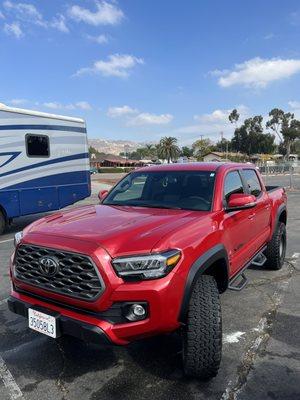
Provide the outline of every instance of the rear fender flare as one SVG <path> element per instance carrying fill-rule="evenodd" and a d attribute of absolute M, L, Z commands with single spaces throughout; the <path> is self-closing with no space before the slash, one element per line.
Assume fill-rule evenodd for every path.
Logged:
<path fill-rule="evenodd" d="M 274 223 L 272 231 L 272 237 L 276 231 L 276 229 L 278 226 L 281 214 L 285 211 L 287 214 L 287 209 L 285 204 L 281 204 L 278 208 L 275 216 Z"/>

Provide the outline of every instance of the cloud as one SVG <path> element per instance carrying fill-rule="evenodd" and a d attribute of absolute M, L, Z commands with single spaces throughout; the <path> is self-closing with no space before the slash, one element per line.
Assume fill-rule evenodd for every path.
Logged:
<path fill-rule="evenodd" d="M 75 107 L 80 109 L 88 111 L 93 109 L 92 108 L 92 107 L 88 102 L 84 101 L 80 101 L 76 103 L 75 102 Z"/>
<path fill-rule="evenodd" d="M 264 59 L 257 57 L 240 64 L 236 64 L 232 70 L 212 71 L 211 74 L 214 75 L 219 76 L 218 83 L 220 86 L 225 88 L 237 85 L 254 88 L 264 88 L 272 82 L 290 77 L 300 72 L 300 60 L 296 59 L 279 59 L 281 58 Z"/>
<path fill-rule="evenodd" d="M 289 101 L 288 104 L 292 109 L 300 109 L 300 101 Z"/>
<path fill-rule="evenodd" d="M 107 61 L 99 60 L 94 63 L 92 67 L 88 67 L 79 69 L 75 74 L 75 76 L 78 76 L 86 74 L 99 74 L 103 76 L 113 76 L 123 78 L 129 77 L 129 71 L 139 64 L 144 64 L 144 60 L 131 55 L 125 54 L 113 54 L 109 55 Z"/>
<path fill-rule="evenodd" d="M 0 11 L 0 19 L 5 19 L 5 18 L 4 14 Z"/>
<path fill-rule="evenodd" d="M 110 107 L 107 111 L 107 115 L 111 118 L 120 118 L 125 117 L 127 122 L 127 126 L 135 126 L 156 125 L 164 125 L 170 123 L 173 119 L 173 115 L 169 114 L 154 114 L 146 112 L 139 112 L 139 110 L 126 105 L 118 107 Z"/>
<path fill-rule="evenodd" d="M 69 29 L 66 24 L 66 18 L 61 14 L 59 14 L 49 23 L 51 27 L 56 29 L 61 32 L 65 33 L 69 33 Z"/>
<path fill-rule="evenodd" d="M 101 35 L 95 36 L 88 35 L 85 37 L 90 40 L 95 42 L 99 44 L 104 44 L 108 43 L 109 38 L 108 37 L 108 36 L 104 34 L 99 34 Z"/>
<path fill-rule="evenodd" d="M 294 11 L 289 14 L 289 20 L 292 25 L 296 26 L 300 24 L 300 11 Z"/>
<path fill-rule="evenodd" d="M 8 1 L 4 1 L 3 6 L 5 10 L 14 12 L 15 18 L 17 18 L 22 21 L 27 21 L 41 26 L 45 26 L 46 24 L 44 20 L 43 19 L 42 15 L 37 9 L 35 6 L 29 3 L 18 3 L 7 0 Z"/>
<path fill-rule="evenodd" d="M 92 110 L 92 107 L 88 102 L 84 101 L 79 101 L 79 102 L 67 104 L 65 105 L 61 103 L 57 102 L 46 102 L 42 104 L 44 107 L 55 110 L 74 110 L 78 109 L 86 111 L 88 111 Z"/>
<path fill-rule="evenodd" d="M 185 126 L 178 128 L 174 131 L 174 134 L 181 136 L 182 141 L 187 144 L 192 144 L 196 138 L 200 138 L 200 135 L 204 135 L 204 137 L 213 140 L 220 140 L 221 131 L 224 135 L 224 137 L 228 138 L 232 136 L 235 127 L 229 122 L 228 117 L 233 108 L 237 109 L 240 115 L 240 121 L 242 121 L 250 115 L 250 109 L 244 105 L 240 105 L 229 109 L 219 109 L 215 110 L 208 114 L 195 115 L 194 119 L 198 123 Z M 190 136 L 187 139 L 186 135 Z"/>
<path fill-rule="evenodd" d="M 107 114 L 110 118 L 116 118 L 130 115 L 138 113 L 138 110 L 132 108 L 127 105 L 123 105 L 125 106 L 115 107 L 109 107 Z"/>
<path fill-rule="evenodd" d="M 24 36 L 24 34 L 21 28 L 19 23 L 18 22 L 14 22 L 10 24 L 6 23 L 4 26 L 4 32 L 9 35 L 15 36 L 18 40 L 19 39 Z"/>
<path fill-rule="evenodd" d="M 275 38 L 277 36 L 273 33 L 268 33 L 270 34 L 266 34 L 263 38 L 266 40 L 270 40 Z"/>
<path fill-rule="evenodd" d="M 26 99 L 13 99 L 9 101 L 10 104 L 14 106 L 17 106 L 25 104 L 28 102 Z"/>
<path fill-rule="evenodd" d="M 90 11 L 90 10 L 77 5 L 73 5 L 68 11 L 69 16 L 76 21 L 80 22 L 84 22 L 88 24 L 96 26 L 103 25 L 115 25 L 119 23 L 124 17 L 123 11 L 119 8 L 115 4 L 104 1 L 96 1 L 96 11 Z"/>
<path fill-rule="evenodd" d="M 289 101 L 288 104 L 291 109 L 290 112 L 291 110 L 292 114 L 293 112 L 296 119 L 300 119 L 300 101 Z"/>
<path fill-rule="evenodd" d="M 229 122 L 228 117 L 232 110 L 233 109 L 221 110 L 223 109 L 218 109 L 211 112 L 213 113 L 207 114 L 195 115 L 193 120 L 199 121 L 205 123 Z M 243 105 L 238 105 L 240 106 L 235 107 L 240 115 L 240 119 L 243 119 L 248 115 L 249 111 L 248 107 L 247 107 Z"/>
<path fill-rule="evenodd" d="M 27 3 L 19 3 L 6 0 L 3 4 L 4 9 L 8 13 L 13 14 L 14 18 L 23 24 L 28 25 L 28 24 L 32 25 L 33 24 L 45 28 L 52 28 L 64 33 L 70 32 L 67 26 L 65 17 L 61 14 L 59 14 L 51 20 L 46 21 L 40 11 L 33 4 Z"/>
<path fill-rule="evenodd" d="M 128 124 L 128 125 L 132 126 L 151 125 L 162 125 L 170 123 L 173 119 L 173 115 L 169 114 L 160 114 L 160 115 L 143 112 L 134 117 L 129 119 Z"/>

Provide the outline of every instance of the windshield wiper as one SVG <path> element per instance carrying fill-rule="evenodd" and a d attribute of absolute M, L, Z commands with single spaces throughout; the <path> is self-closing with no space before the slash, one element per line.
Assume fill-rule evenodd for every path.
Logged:
<path fill-rule="evenodd" d="M 134 207 L 152 208 L 171 209 L 182 210 L 182 208 L 175 206 L 159 205 L 134 203 L 104 203 L 104 205 L 115 206 Z"/>
<path fill-rule="evenodd" d="M 147 207 L 151 208 L 155 208 L 170 209 L 174 209 L 181 210 L 183 209 L 177 206 L 173 206 L 161 205 L 151 205 L 153 204 L 147 206 Z"/>

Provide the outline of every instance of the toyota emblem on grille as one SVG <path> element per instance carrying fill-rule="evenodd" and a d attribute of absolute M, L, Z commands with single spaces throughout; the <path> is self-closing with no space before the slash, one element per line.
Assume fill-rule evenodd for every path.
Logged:
<path fill-rule="evenodd" d="M 53 276 L 57 274 L 59 270 L 59 263 L 57 259 L 58 258 L 47 256 L 40 258 L 39 263 L 39 268 L 42 274 L 48 276 Z"/>

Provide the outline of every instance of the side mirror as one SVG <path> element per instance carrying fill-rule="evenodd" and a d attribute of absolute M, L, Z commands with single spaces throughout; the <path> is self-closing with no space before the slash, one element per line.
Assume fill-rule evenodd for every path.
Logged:
<path fill-rule="evenodd" d="M 246 194 L 240 194 L 236 193 L 230 195 L 229 199 L 227 204 L 226 211 L 233 211 L 246 209 L 254 207 L 256 204 L 256 200 L 255 196 Z"/>
<path fill-rule="evenodd" d="M 101 190 L 98 195 L 98 197 L 100 201 L 104 200 L 108 193 L 108 190 Z"/>

